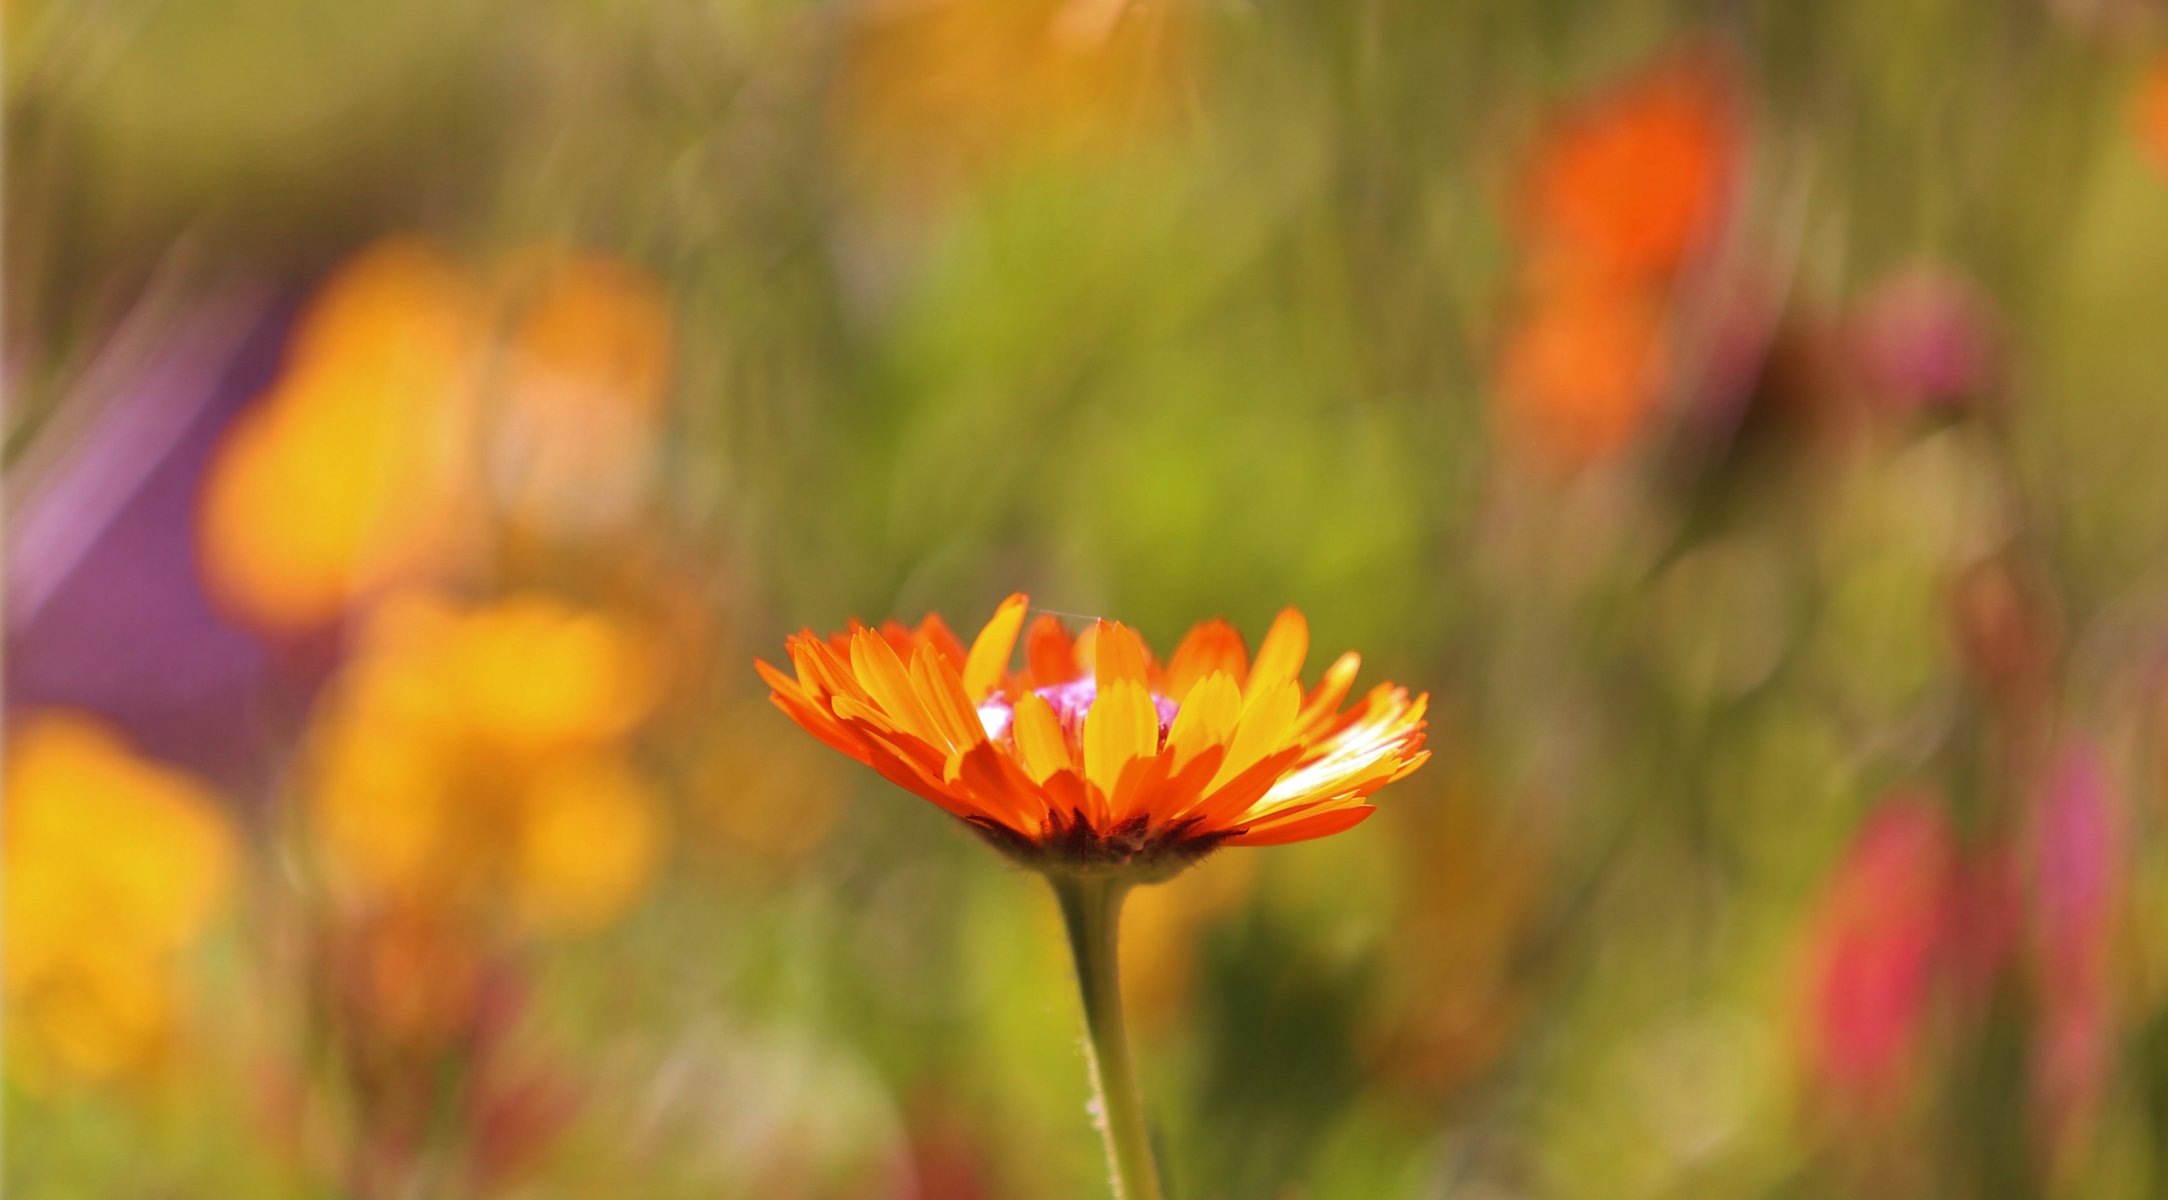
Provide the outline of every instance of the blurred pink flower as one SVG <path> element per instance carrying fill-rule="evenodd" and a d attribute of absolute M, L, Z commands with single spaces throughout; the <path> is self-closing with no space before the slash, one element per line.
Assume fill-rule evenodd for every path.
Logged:
<path fill-rule="evenodd" d="M 1871 397 L 1896 413 L 1931 412 L 1978 399 L 1993 386 L 2001 366 L 1992 306 L 1972 282 L 1943 269 L 1921 266 L 1902 271 L 1881 283 L 1861 302 L 1852 319 L 1850 339 L 1855 366 Z"/>
<path fill-rule="evenodd" d="M 1893 1099 L 1906 1086 L 1932 997 L 1936 965 L 1943 945 L 1955 858 L 1953 838 L 1945 817 L 1931 802 L 1916 797 L 1896 800 L 1871 817 L 1840 865 L 1816 920 L 1809 980 L 1809 1065 L 1823 1089 L 1850 1100 L 1878 1104 Z"/>
<path fill-rule="evenodd" d="M 2040 1039 L 2034 1054 L 2034 1096 L 2050 1139 L 2059 1139 L 2084 1118 L 2104 1082 L 2110 1045 L 2109 962 L 2123 877 L 2120 828 L 2112 801 L 2109 774 L 2097 748 L 2081 743 L 2065 747 L 2038 797 L 2030 840 L 2032 910 L 2030 914 Z"/>

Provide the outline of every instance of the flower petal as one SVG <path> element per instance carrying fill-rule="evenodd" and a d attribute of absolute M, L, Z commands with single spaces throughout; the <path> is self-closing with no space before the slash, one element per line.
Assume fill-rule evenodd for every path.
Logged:
<path fill-rule="evenodd" d="M 1012 728 L 1017 757 L 1024 770 L 1035 782 L 1043 784 L 1051 776 L 1060 771 L 1073 770 L 1074 764 L 1066 736 L 1050 704 L 1036 693 L 1024 693 L 1013 709 Z"/>
<path fill-rule="evenodd" d="M 1158 713 L 1142 683 L 1120 678 L 1100 688 L 1085 719 L 1083 735 L 1085 779 L 1105 795 L 1111 804 L 1124 769 L 1134 760 L 1155 754 L 1158 749 Z"/>
<path fill-rule="evenodd" d="M 933 737 L 932 720 L 917 699 L 907 670 L 887 640 L 879 633 L 867 630 L 854 635 L 851 646 L 851 666 L 858 682 L 891 723 L 903 730 L 923 739 Z"/>
<path fill-rule="evenodd" d="M 1225 748 L 1232 735 L 1241 712 L 1240 686 L 1225 672 L 1215 672 L 1193 688 L 1179 709 L 1169 733 L 1168 744 L 1175 758 L 1175 766 L 1179 770 L 1211 748 Z"/>
<path fill-rule="evenodd" d="M 1327 670 L 1318 687 L 1309 697 L 1298 720 L 1298 725 L 1303 731 L 1308 732 L 1321 728 L 1331 721 L 1348 694 L 1359 672 L 1362 657 L 1352 650 L 1342 654 Z"/>
<path fill-rule="evenodd" d="M 1244 687 L 1245 704 L 1254 704 L 1260 696 L 1287 681 L 1298 679 L 1308 648 L 1308 629 L 1306 620 L 1300 610 L 1290 607 L 1278 615 L 1261 645 Z"/>
<path fill-rule="evenodd" d="M 963 668 L 962 681 L 964 691 L 974 703 L 982 701 L 999 688 L 1007 673 L 1008 665 L 1028 608 L 1028 597 L 1021 592 L 1006 598 L 974 640 Z"/>
<path fill-rule="evenodd" d="M 1180 704 L 1193 687 L 1214 673 L 1225 673 L 1239 685 L 1246 676 L 1248 668 L 1248 654 L 1241 635 L 1223 619 L 1214 618 L 1197 625 L 1185 636 L 1170 658 L 1163 683 L 1162 695 Z"/>
<path fill-rule="evenodd" d="M 1149 655 L 1140 637 L 1131 629 L 1117 622 L 1100 622 L 1097 626 L 1094 665 L 1097 687 L 1101 696 L 1115 683 L 1128 682 L 1147 689 L 1149 685 Z"/>
<path fill-rule="evenodd" d="M 1030 624 L 1026 636 L 1027 686 L 1032 688 L 1049 687 L 1074 681 L 1083 673 L 1077 655 L 1074 641 L 1064 625 L 1052 615 L 1041 615 Z"/>
<path fill-rule="evenodd" d="M 1377 810 L 1372 805 L 1356 805 L 1344 808 L 1328 810 L 1278 825 L 1252 828 L 1227 840 L 1227 845 L 1262 846 L 1285 844 L 1324 837 L 1350 828 L 1366 819 Z"/>
<path fill-rule="evenodd" d="M 921 643 L 913 658 L 911 673 L 914 688 L 932 720 L 935 730 L 953 753 L 965 752 L 986 741 L 985 726 L 976 708 L 968 698 L 954 668 L 931 643 Z"/>

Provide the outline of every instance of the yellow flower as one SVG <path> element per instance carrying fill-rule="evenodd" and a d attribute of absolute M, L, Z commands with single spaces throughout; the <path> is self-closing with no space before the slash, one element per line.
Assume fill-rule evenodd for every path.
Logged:
<path fill-rule="evenodd" d="M 369 625 L 354 660 L 331 687 L 311 745 L 310 797 L 316 843 L 337 889 L 363 905 L 451 906 L 542 932 L 597 927 L 618 916 L 643 890 L 659 854 L 660 810 L 649 784 L 629 759 L 628 739 L 658 700 L 659 681 L 652 651 L 634 631 L 606 616 L 531 594 L 464 611 L 436 598 L 409 595 L 388 600 Z"/>
<path fill-rule="evenodd" d="M 179 1013 L 176 957 L 202 935 L 232 888 L 237 851 L 230 826 L 212 795 L 193 778 L 139 757 L 118 735 L 93 718 L 50 712 L 26 719 L 8 740 L 6 773 L 4 911 L 5 933 L 4 975 L 11 1071 L 34 1086 L 53 1081 L 95 1082 L 143 1075 L 156 1066 L 172 1042 Z"/>
<path fill-rule="evenodd" d="M 540 526 L 581 534 L 620 524 L 634 515 L 653 475 L 656 436 L 672 373 L 675 334 L 669 299 L 651 277 L 620 260 L 559 250 L 532 250 L 516 274 L 501 371 L 491 392 L 486 424 L 486 466 L 496 498 L 512 514 Z"/>
<path fill-rule="evenodd" d="M 236 419 L 207 471 L 198 522 L 202 569 L 209 588 L 227 610 L 258 627 L 289 634 L 325 627 L 366 599 L 399 585 L 444 580 L 467 562 L 484 520 L 502 514 L 554 532 L 591 533 L 633 517 L 652 477 L 654 443 L 674 353 L 669 300 L 651 278 L 618 260 L 551 249 L 522 254 L 505 287 L 483 288 L 464 267 L 423 242 L 389 239 L 365 249 L 339 268 L 312 299 L 290 342 L 280 376 L 267 395 Z"/>
<path fill-rule="evenodd" d="M 1269 845 L 1322 837 L 1351 827 L 1374 811 L 1365 798 L 1420 766 L 1426 698 L 1381 684 L 1346 712 L 1341 709 L 1359 668 L 1359 655 L 1343 654 L 1307 693 L 1298 678 L 1309 643 L 1306 621 L 1292 608 L 1280 615 L 1251 663 L 1241 637 L 1219 620 L 1198 625 L 1161 667 L 1131 629 L 1104 621 L 1077 641 L 1050 615 L 1035 621 L 1027 641 L 1027 669 L 1012 673 L 1008 664 L 1026 616 L 1027 599 L 1008 597 L 967 652 L 936 616 L 916 630 L 853 628 L 826 640 L 807 631 L 787 642 L 797 678 L 758 663 L 776 704 L 815 736 L 962 819 L 1020 861 L 1051 869 L 1116 871 L 1162 878 L 1220 845 Z"/>
<path fill-rule="evenodd" d="M 280 632 L 302 631 L 330 623 L 362 596 L 438 564 L 455 546 L 461 472 L 472 453 L 468 441 L 481 327 L 479 299 L 459 271 L 426 245 L 387 240 L 355 256 L 326 283 L 297 324 L 280 377 L 270 392 L 236 420 L 207 471 L 198 524 L 203 574 L 214 596 L 242 619 Z"/>

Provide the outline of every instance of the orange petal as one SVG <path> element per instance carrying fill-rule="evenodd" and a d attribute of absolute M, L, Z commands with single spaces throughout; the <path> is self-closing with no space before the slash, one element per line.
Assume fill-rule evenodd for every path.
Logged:
<path fill-rule="evenodd" d="M 1246 677 L 1248 662 L 1246 647 L 1239 633 L 1223 619 L 1214 618 L 1197 625 L 1185 636 L 1170 658 L 1163 686 L 1163 695 L 1179 704 L 1194 686 L 1215 672 L 1227 673 L 1238 685 Z"/>
<path fill-rule="evenodd" d="M 924 618 L 916 632 L 916 640 L 922 644 L 931 644 L 957 671 L 962 669 L 966 659 L 966 654 L 963 645 L 939 614 L 930 614 Z"/>
<path fill-rule="evenodd" d="M 807 692 L 798 680 L 785 674 L 763 660 L 755 659 L 755 670 L 773 691 L 786 692 L 794 696 L 805 697 Z"/>
<path fill-rule="evenodd" d="M 1100 622 L 1095 627 L 1097 631 L 1094 664 L 1097 687 L 1101 695 L 1115 682 L 1130 682 L 1147 689 L 1149 685 L 1149 654 L 1141 639 L 1133 630 L 1119 623 Z"/>
<path fill-rule="evenodd" d="M 1061 813 L 1066 821 L 1080 817 L 1088 821 L 1094 820 L 1090 788 L 1076 771 L 1068 770 L 1056 773 L 1042 782 L 1050 811 Z"/>
<path fill-rule="evenodd" d="M 1192 813 L 1183 814 L 1198 818 L 1198 832 L 1212 832 L 1243 824 L 1241 819 L 1270 789 L 1274 783 L 1302 752 L 1300 747 L 1292 747 L 1260 760 L 1226 781 L 1213 783 Z M 1223 775 L 1227 772 L 1223 763 L 1219 773 Z"/>
<path fill-rule="evenodd" d="M 776 691 L 771 693 L 771 701 L 795 722 L 825 744 L 860 762 L 866 762 L 869 754 L 863 744 L 848 730 L 827 714 L 794 694 Z"/>
<path fill-rule="evenodd" d="M 802 682 L 809 683 L 809 690 L 818 698 L 839 695 L 848 695 L 860 700 L 870 700 L 869 696 L 856 680 L 847 660 L 848 645 L 840 653 L 827 642 L 808 633 L 794 640 L 790 647 L 794 664 Z"/>
<path fill-rule="evenodd" d="M 1154 828 L 1164 829 L 1190 816 L 1203 800 L 1206 785 L 1216 772 L 1224 757 L 1225 746 L 1212 746 L 1186 765 L 1178 768 L 1155 793 L 1140 799 L 1141 810 L 1151 813 Z"/>
<path fill-rule="evenodd" d="M 1071 682 L 1082 674 L 1075 651 L 1075 644 L 1067 630 L 1058 619 L 1050 615 L 1041 615 L 1032 622 L 1026 636 L 1026 656 L 1029 676 L 1028 683 L 1032 688 L 1048 687 Z"/>
<path fill-rule="evenodd" d="M 998 689 L 1007 673 L 1008 665 L 1028 607 L 1028 598 L 1021 592 L 1006 598 L 974 640 L 963 670 L 963 689 L 974 703 L 981 701 Z"/>
<path fill-rule="evenodd" d="M 1039 787 L 995 744 L 983 741 L 958 758 L 954 773 L 957 780 L 982 807 L 999 814 L 1004 825 L 1027 836 L 1034 836 L 1044 824 L 1047 802 Z"/>
<path fill-rule="evenodd" d="M 878 713 L 845 699 L 840 701 L 839 719 L 865 742 L 869 753 L 865 761 L 888 779 L 960 817 L 990 815 L 999 818 L 1000 814 L 985 812 L 961 790 L 946 783 L 944 758 L 921 739 L 883 724 Z"/>
<path fill-rule="evenodd" d="M 1227 845 L 1263 846 L 1277 845 L 1319 838 L 1343 831 L 1360 823 L 1376 811 L 1373 805 L 1355 805 L 1349 807 L 1329 810 L 1274 826 L 1256 827 L 1227 839 Z"/>

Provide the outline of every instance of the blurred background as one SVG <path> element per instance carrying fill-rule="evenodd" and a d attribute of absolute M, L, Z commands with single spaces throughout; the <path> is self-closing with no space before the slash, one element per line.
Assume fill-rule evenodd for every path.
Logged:
<path fill-rule="evenodd" d="M 620 3 L 10 0 L 5 6 L 5 1189 L 12 1196 L 1026 1198 L 1105 1195 L 1064 948 L 1044 891 L 941 815 L 793 730 L 751 672 L 792 630 L 935 612 L 968 630 L 1014 589 L 1059 612 L 1122 617 L 1164 649 L 1193 621 L 1223 613 L 1254 638 L 1285 604 L 1308 612 L 1321 656 L 1361 648 L 1368 675 L 1432 692 L 1435 759 L 1354 833 L 1272 852 L 1229 851 L 1131 902 L 1125 982 L 1171 1195 L 1190 1198 L 2141 1197 L 2168 1194 L 2168 691 L 2168 14 L 2140 0 L 1834 0 L 1804 4 L 1366 0 L 642 0 Z"/>

